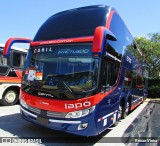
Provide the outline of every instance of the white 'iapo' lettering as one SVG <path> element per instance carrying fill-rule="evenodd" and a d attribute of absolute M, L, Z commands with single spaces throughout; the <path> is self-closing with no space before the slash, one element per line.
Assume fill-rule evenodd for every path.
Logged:
<path fill-rule="evenodd" d="M 84 107 L 88 107 L 91 106 L 91 102 L 87 101 L 83 102 L 85 103 L 81 103 L 69 104 L 65 104 L 65 109 L 76 109 Z"/>

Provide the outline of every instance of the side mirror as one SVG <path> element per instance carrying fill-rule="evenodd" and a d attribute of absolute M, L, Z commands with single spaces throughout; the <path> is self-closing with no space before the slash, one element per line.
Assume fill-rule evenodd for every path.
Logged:
<path fill-rule="evenodd" d="M 106 39 L 113 41 L 116 41 L 117 40 L 114 34 L 108 29 L 102 26 L 100 26 L 96 28 L 94 33 L 93 44 L 92 51 L 95 52 L 101 52 L 101 50 L 103 47 L 105 43 Z"/>
<path fill-rule="evenodd" d="M 3 55 L 3 56 L 7 58 L 9 56 L 11 47 L 14 43 L 29 43 L 33 40 L 25 38 L 24 38 L 9 38 L 6 43 L 4 48 Z"/>
<path fill-rule="evenodd" d="M 117 39 L 113 33 L 109 30 L 107 28 L 106 33 L 106 39 L 113 41 L 117 41 Z"/>

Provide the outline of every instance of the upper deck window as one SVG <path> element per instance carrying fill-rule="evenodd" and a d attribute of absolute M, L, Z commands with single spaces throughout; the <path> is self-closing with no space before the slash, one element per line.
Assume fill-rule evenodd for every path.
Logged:
<path fill-rule="evenodd" d="M 106 7 L 100 7 L 96 6 L 94 7 L 90 7 L 75 9 L 62 12 L 52 16 L 41 26 L 36 35 L 34 39 L 34 41 L 50 40 L 54 39 L 69 38 L 80 37 L 85 36 L 89 36 L 93 35 L 96 27 L 99 26 L 105 26 L 107 18 L 107 15 L 109 11 L 109 7 L 105 6 Z"/>

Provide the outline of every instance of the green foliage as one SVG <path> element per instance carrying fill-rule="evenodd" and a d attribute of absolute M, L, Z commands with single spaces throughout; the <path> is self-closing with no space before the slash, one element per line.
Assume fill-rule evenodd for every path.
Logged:
<path fill-rule="evenodd" d="M 149 77 L 153 79 L 153 78 L 156 79 L 160 79 L 160 50 L 160 33 L 151 33 L 147 35 L 149 36 L 147 37 L 139 37 L 135 38 L 137 42 L 137 43 L 142 51 L 147 61 L 147 64 L 149 73 Z"/>
<path fill-rule="evenodd" d="M 137 43 L 142 51 L 147 61 L 147 69 L 149 73 L 149 80 L 148 93 L 148 97 L 153 98 L 160 98 L 160 33 L 151 33 L 147 35 L 149 36 L 147 37 L 139 37 L 135 38 L 137 42 Z"/>
<path fill-rule="evenodd" d="M 160 98 L 160 80 L 156 79 L 150 79 L 149 82 L 148 95 L 149 98 Z"/>
<path fill-rule="evenodd" d="M 154 85 L 156 86 L 152 86 L 148 88 L 148 97 L 151 98 L 160 98 L 160 85 Z"/>

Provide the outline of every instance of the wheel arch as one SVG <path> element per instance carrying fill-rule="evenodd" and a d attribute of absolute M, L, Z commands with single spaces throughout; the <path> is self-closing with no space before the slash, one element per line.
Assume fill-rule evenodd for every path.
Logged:
<path fill-rule="evenodd" d="M 16 91 L 16 92 L 19 96 L 20 91 L 20 87 L 17 85 L 12 85 L 14 86 L 10 86 L 6 88 L 2 95 L 3 97 L 5 95 L 7 91 L 12 90 Z"/>

